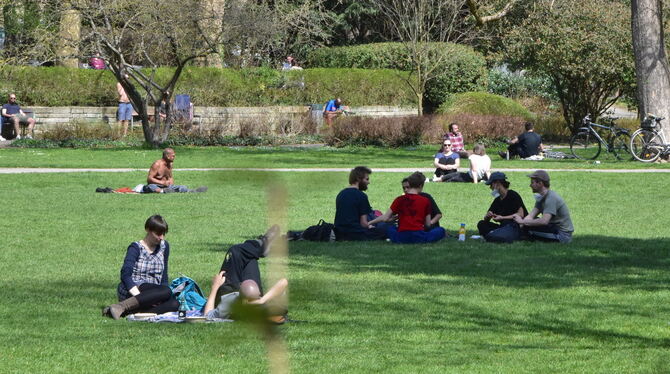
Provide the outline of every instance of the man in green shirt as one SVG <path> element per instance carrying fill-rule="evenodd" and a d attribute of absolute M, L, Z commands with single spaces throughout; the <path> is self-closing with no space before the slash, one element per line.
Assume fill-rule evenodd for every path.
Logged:
<path fill-rule="evenodd" d="M 514 215 L 514 219 L 527 233 L 529 237 L 549 241 L 557 241 L 563 243 L 569 243 L 572 239 L 572 235 L 574 228 L 570 216 L 569 210 L 563 198 L 554 191 L 550 189 L 550 178 L 547 172 L 543 170 L 538 170 L 528 176 L 531 180 L 530 186 L 535 196 L 536 204 L 529 214 L 524 217 L 518 215 Z"/>

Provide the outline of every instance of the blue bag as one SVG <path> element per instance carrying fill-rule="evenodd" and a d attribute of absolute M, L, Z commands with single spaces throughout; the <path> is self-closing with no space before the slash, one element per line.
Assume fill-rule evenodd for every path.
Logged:
<path fill-rule="evenodd" d="M 180 303 L 183 300 L 189 310 L 195 310 L 202 311 L 204 308 L 207 300 L 204 296 L 198 284 L 191 278 L 182 275 L 181 277 L 175 279 L 170 283 L 170 287 L 174 295 Z"/>

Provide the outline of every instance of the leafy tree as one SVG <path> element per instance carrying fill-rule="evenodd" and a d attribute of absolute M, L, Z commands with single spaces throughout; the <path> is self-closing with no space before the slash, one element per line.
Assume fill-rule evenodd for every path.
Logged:
<path fill-rule="evenodd" d="M 81 49 L 94 51 L 105 57 L 109 67 L 125 90 L 141 120 L 145 139 L 148 144 L 156 147 L 166 140 L 174 118 L 170 105 L 175 86 L 185 66 L 194 60 L 218 53 L 222 38 L 223 9 L 217 5 L 221 2 L 214 0 L 184 0 L 179 2 L 156 0 L 146 0 L 139 2 L 132 0 L 71 0 L 71 7 L 80 13 L 86 28 L 81 41 L 87 48 Z M 156 77 L 156 69 L 165 61 L 176 68 L 168 81 L 159 81 Z M 147 107 L 152 104 L 158 114 L 162 99 L 166 102 L 167 117 L 164 121 L 157 114 L 150 123 Z M 144 65 L 145 69 L 135 66 L 138 62 Z"/>
<path fill-rule="evenodd" d="M 634 86 L 634 70 L 630 38 L 628 9 L 619 2 L 604 0 L 591 0 L 586 2 L 578 0 L 558 0 L 550 2 L 538 2 L 535 9 L 521 26 L 510 33 L 506 41 L 509 55 L 515 68 L 521 68 L 548 75 L 556 89 L 558 97 L 562 105 L 564 117 L 573 130 L 579 126 L 584 115 L 588 113 L 598 116 L 605 112 L 621 95 L 632 90 Z"/>

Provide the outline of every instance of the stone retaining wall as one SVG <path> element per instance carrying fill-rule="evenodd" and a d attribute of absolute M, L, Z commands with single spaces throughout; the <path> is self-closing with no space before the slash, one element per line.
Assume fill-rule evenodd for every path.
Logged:
<path fill-rule="evenodd" d="M 322 122 L 321 110 L 311 110 L 311 106 L 274 106 L 270 107 L 194 107 L 194 122 L 200 125 L 200 129 L 205 131 L 215 126 L 226 128 L 226 132 L 237 133 L 240 128 L 240 123 L 255 123 L 270 126 L 274 129 L 278 126 L 294 125 L 312 119 L 318 123 Z M 37 121 L 36 132 L 60 124 L 64 124 L 74 121 L 116 123 L 116 107 L 28 107 L 23 109 L 32 111 Z M 404 107 L 378 106 L 367 106 L 363 107 L 351 107 L 352 115 L 377 117 L 392 116 L 404 116 L 416 114 L 416 109 Z"/>

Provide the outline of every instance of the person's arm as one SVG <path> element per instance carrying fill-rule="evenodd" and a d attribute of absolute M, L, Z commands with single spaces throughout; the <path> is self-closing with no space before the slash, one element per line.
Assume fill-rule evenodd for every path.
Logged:
<path fill-rule="evenodd" d="M 439 169 L 447 170 L 447 169 L 446 165 L 440 164 L 439 161 L 440 160 L 439 158 L 435 158 L 434 161 L 434 166 Z"/>
<path fill-rule="evenodd" d="M 515 215 L 515 221 L 521 225 L 530 226 L 543 226 L 548 225 L 552 217 L 552 214 L 547 213 L 543 213 L 541 217 L 537 218 L 532 218 L 528 217 L 524 218 L 521 219 L 520 217 Z"/>
<path fill-rule="evenodd" d="M 523 217 L 524 211 L 522 207 L 519 207 L 519 208 L 516 212 L 511 215 L 504 216 L 496 214 L 492 217 L 495 221 L 501 221 L 505 220 L 514 219 L 515 216 Z"/>
<path fill-rule="evenodd" d="M 2 116 L 9 118 L 12 118 L 13 116 L 14 115 L 7 114 L 7 109 L 3 107 L 2 110 Z"/>
<path fill-rule="evenodd" d="M 433 217 L 431 217 L 429 224 L 431 226 L 432 226 L 438 223 L 441 218 L 442 218 L 442 214 L 437 214 Z"/>
<path fill-rule="evenodd" d="M 478 183 L 478 176 L 477 167 L 478 167 L 476 158 L 471 157 L 470 160 L 470 174 L 474 184 Z"/>
<path fill-rule="evenodd" d="M 460 166 L 460 157 L 458 157 L 454 159 L 454 164 L 452 165 L 448 165 L 451 166 L 456 172 Z"/>
<path fill-rule="evenodd" d="M 379 222 L 385 222 L 391 219 L 393 212 L 390 208 L 385 213 L 378 217 L 366 223 L 369 225 L 364 227 L 366 227 L 366 228 Z"/>
<path fill-rule="evenodd" d="M 122 282 L 131 295 L 135 296 L 140 293 L 138 286 L 133 280 L 132 277 L 133 269 L 139 257 L 139 247 L 133 243 L 128 247 L 127 251 L 120 273 L 120 277 Z"/>
<path fill-rule="evenodd" d="M 508 141 L 508 144 L 514 144 L 518 143 L 519 140 L 518 137 L 515 136 L 515 137 Z"/>
<path fill-rule="evenodd" d="M 160 160 L 158 160 L 153 163 L 148 173 L 147 180 L 148 184 L 156 184 L 163 185 L 163 181 L 157 178 L 159 175 L 160 164 Z"/>
<path fill-rule="evenodd" d="M 168 273 L 168 269 L 169 249 L 169 244 L 167 241 L 163 241 L 165 246 L 164 259 L 164 267 L 161 279 L 161 285 L 168 285 L 169 280 Z"/>
<path fill-rule="evenodd" d="M 272 286 L 272 288 L 259 299 L 255 300 L 249 302 L 249 304 L 265 304 L 271 301 L 279 296 L 283 294 L 288 286 L 288 282 L 286 278 L 281 278 L 276 284 Z"/>
<path fill-rule="evenodd" d="M 208 297 L 203 313 L 204 316 L 209 312 L 215 308 L 216 300 L 216 296 L 219 288 L 224 284 L 226 279 L 225 276 L 225 271 L 221 271 L 212 278 L 212 288 Z"/>

